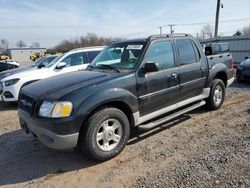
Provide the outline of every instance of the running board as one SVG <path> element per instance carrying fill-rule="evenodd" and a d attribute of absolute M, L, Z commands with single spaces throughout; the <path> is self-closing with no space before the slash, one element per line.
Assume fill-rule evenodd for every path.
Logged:
<path fill-rule="evenodd" d="M 165 122 L 173 119 L 181 115 L 193 110 L 206 104 L 206 102 L 205 101 L 201 101 L 193 105 L 181 110 L 174 113 L 170 115 L 157 120 L 152 122 L 150 122 L 147 124 L 142 124 L 137 127 L 140 130 L 146 130 L 151 129 Z"/>

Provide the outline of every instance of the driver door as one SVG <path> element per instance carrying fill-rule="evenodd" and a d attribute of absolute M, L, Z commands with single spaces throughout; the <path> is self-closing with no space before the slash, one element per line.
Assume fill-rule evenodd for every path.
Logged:
<path fill-rule="evenodd" d="M 143 63 L 144 64 L 148 62 L 153 62 L 158 64 L 159 71 L 155 72 L 147 73 L 144 75 L 139 75 L 137 79 L 138 86 L 139 102 L 140 115 L 142 116 L 156 111 L 164 108 L 178 102 L 178 96 L 180 92 L 179 87 L 179 70 L 176 64 L 173 46 L 171 40 L 165 40 L 163 41 L 156 41 L 151 44 L 144 58 Z"/>

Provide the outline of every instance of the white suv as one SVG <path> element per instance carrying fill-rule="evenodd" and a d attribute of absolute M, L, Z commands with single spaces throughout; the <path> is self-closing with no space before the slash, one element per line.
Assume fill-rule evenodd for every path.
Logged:
<path fill-rule="evenodd" d="M 91 63 L 94 58 L 99 54 L 104 47 L 100 46 L 98 47 L 92 47 L 76 49 L 70 51 L 58 57 L 51 62 L 47 65 L 41 65 L 35 69 L 29 70 L 8 76 L 2 79 L 0 83 L 0 93 L 1 97 L 4 102 L 13 102 L 18 101 L 19 92 L 22 87 L 27 85 L 33 82 L 46 78 L 64 73 L 82 70 L 86 69 L 89 63 Z"/>

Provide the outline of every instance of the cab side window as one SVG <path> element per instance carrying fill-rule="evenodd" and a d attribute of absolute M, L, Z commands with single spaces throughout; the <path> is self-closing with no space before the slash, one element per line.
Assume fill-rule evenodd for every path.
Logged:
<path fill-rule="evenodd" d="M 158 64 L 159 68 L 159 70 L 162 70 L 171 68 L 175 67 L 175 65 L 173 49 L 171 41 L 157 41 L 159 42 L 154 42 L 150 47 L 146 55 L 145 54 L 144 62 L 154 62 Z"/>
<path fill-rule="evenodd" d="M 66 63 L 66 67 L 74 66 L 84 64 L 84 62 L 83 53 L 82 52 L 78 53 L 75 53 L 68 56 L 63 60 L 61 61 Z"/>
<path fill-rule="evenodd" d="M 176 40 L 176 45 L 179 55 L 180 66 L 190 64 L 197 62 L 196 54 L 194 50 L 193 46 L 190 40 L 188 39 L 180 39 Z"/>

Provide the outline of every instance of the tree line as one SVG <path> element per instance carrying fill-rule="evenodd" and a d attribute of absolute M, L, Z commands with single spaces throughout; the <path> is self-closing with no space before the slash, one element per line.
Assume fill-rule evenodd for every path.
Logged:
<path fill-rule="evenodd" d="M 93 46 L 104 46 L 109 44 L 115 41 L 119 41 L 124 39 L 120 38 L 104 37 L 100 37 L 93 33 L 88 33 L 84 36 L 82 36 L 74 39 L 64 40 L 54 47 L 49 49 L 48 48 L 48 52 L 53 53 L 60 52 L 64 53 L 73 49 L 78 48 Z"/>
<path fill-rule="evenodd" d="M 203 26 L 200 32 L 201 33 L 197 33 L 197 38 L 202 39 L 209 39 L 213 38 L 214 30 L 214 26 L 210 24 L 207 24 Z M 244 27 L 241 29 L 236 30 L 236 32 L 232 35 L 235 36 L 250 36 L 250 25 L 245 27 Z M 220 33 L 219 36 L 222 37 L 223 35 L 223 33 Z"/>

